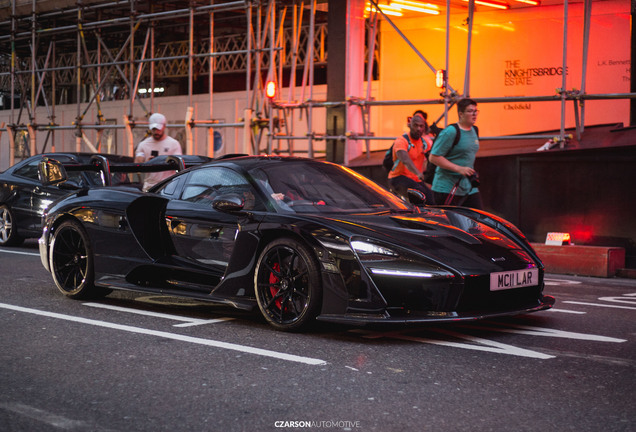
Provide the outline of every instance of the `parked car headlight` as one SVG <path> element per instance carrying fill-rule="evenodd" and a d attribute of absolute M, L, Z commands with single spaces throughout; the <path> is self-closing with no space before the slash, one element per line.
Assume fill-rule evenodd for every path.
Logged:
<path fill-rule="evenodd" d="M 429 261 L 425 258 L 411 254 L 405 251 L 399 252 L 393 248 L 368 241 L 359 239 L 355 239 L 351 241 L 351 246 L 357 255 L 361 263 L 373 276 L 395 278 L 395 277 L 411 279 L 433 278 L 437 279 L 441 278 L 445 279 L 454 277 L 453 273 L 438 264 Z"/>
<path fill-rule="evenodd" d="M 353 249 L 357 254 L 364 256 L 365 259 L 369 259 L 368 255 L 377 255 L 387 257 L 392 257 L 394 258 L 399 256 L 398 253 L 388 248 L 372 243 L 360 240 L 354 240 L 350 243 Z"/>

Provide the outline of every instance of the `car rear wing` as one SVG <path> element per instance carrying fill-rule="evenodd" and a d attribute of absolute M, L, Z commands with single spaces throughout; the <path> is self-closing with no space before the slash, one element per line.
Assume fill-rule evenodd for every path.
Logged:
<path fill-rule="evenodd" d="M 212 160 L 211 158 L 205 156 L 187 155 L 175 155 L 159 156 L 154 158 L 147 162 L 142 163 L 126 162 L 120 162 L 112 163 L 104 155 L 92 155 L 89 164 L 62 163 L 51 157 L 44 157 L 38 167 L 38 172 L 40 180 L 44 185 L 50 185 L 59 184 L 68 180 L 68 171 L 86 171 L 99 172 L 103 182 L 104 186 L 111 186 L 111 173 L 143 173 L 169 171 L 181 171 L 190 167 L 202 164 Z"/>

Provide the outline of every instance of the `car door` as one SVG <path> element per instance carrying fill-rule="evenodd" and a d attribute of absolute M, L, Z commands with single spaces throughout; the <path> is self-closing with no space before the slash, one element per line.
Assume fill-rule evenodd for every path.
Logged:
<path fill-rule="evenodd" d="M 13 174 L 15 181 L 15 193 L 11 207 L 19 230 L 36 231 L 40 229 L 41 223 L 41 217 L 44 210 L 56 197 L 57 187 L 46 187 L 41 184 L 38 175 L 38 168 L 39 158 L 36 158 L 16 168 Z"/>
<path fill-rule="evenodd" d="M 44 212 L 52 202 L 67 195 L 78 188 L 90 186 L 81 172 L 69 172 L 67 182 L 57 185 L 45 186 L 41 183 L 38 173 L 38 165 L 41 158 L 36 158 L 15 170 L 14 174 L 21 183 L 18 192 L 19 195 L 14 208 L 16 219 L 19 219 L 19 226 L 30 231 L 39 231 L 41 228 L 41 219 Z"/>
<path fill-rule="evenodd" d="M 177 255 L 198 265 L 203 265 L 220 278 L 225 272 L 232 254 L 239 229 L 240 216 L 217 211 L 212 206 L 213 200 L 218 196 L 234 192 L 245 199 L 247 210 L 262 206 L 261 202 L 256 203 L 255 193 L 251 185 L 241 174 L 226 167 L 205 167 L 193 171 L 187 176 L 178 199 L 170 199 L 166 211 L 166 221 Z"/>

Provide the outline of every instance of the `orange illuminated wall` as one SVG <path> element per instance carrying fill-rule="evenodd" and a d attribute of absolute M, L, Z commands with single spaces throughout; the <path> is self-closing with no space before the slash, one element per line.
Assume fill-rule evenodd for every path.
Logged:
<path fill-rule="evenodd" d="M 556 95 L 556 89 L 562 87 L 564 5 L 554 5 L 491 12 L 478 7 L 474 20 L 470 76 L 470 96 L 475 97 L 528 96 Z M 630 86 L 630 1 L 593 1 L 587 69 L 586 92 L 591 94 L 628 93 Z M 435 75 L 389 24 L 381 23 L 380 80 L 376 98 L 382 100 L 439 99 L 440 89 L 435 87 Z M 561 102 L 480 103 L 479 127 L 481 136 L 496 136 L 559 129 L 561 120 Z M 443 69 L 445 64 L 445 36 L 446 20 L 444 16 L 397 19 L 392 20 L 435 68 Z M 581 89 L 584 11 L 583 4 L 570 2 L 568 13 L 567 59 L 567 90 Z M 467 13 L 451 15 L 449 84 L 463 95 L 467 45 Z M 441 105 L 427 105 L 422 107 L 410 106 L 377 108 L 378 136 L 395 135 L 404 129 L 406 116 L 419 107 L 429 112 L 429 122 L 443 113 Z M 629 100 L 586 101 L 585 124 L 629 123 Z M 574 102 L 568 101 L 566 107 L 566 127 L 575 127 Z M 452 109 L 449 121 L 456 122 L 456 110 Z M 377 148 L 386 147 L 386 143 L 377 143 Z"/>

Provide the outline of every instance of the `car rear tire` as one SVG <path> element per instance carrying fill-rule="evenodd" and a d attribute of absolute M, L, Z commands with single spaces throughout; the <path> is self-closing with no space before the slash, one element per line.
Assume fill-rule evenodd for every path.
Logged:
<path fill-rule="evenodd" d="M 14 216 L 10 208 L 6 205 L 0 205 L 0 246 L 16 246 L 21 244 L 24 242 L 24 238 L 18 235 Z"/>
<path fill-rule="evenodd" d="M 94 286 L 94 275 L 93 252 L 88 236 L 80 223 L 74 220 L 66 220 L 55 229 L 50 248 L 50 267 L 55 284 L 63 294 L 71 298 L 77 299 L 98 298 L 106 295 L 112 291 Z"/>
<path fill-rule="evenodd" d="M 287 331 L 297 331 L 305 329 L 315 322 L 315 318 L 318 314 L 322 303 L 322 291 L 321 280 L 318 262 L 310 249 L 296 240 L 289 238 L 282 238 L 274 241 L 267 245 L 260 255 L 255 273 L 255 292 L 259 309 L 268 323 L 277 329 Z"/>

